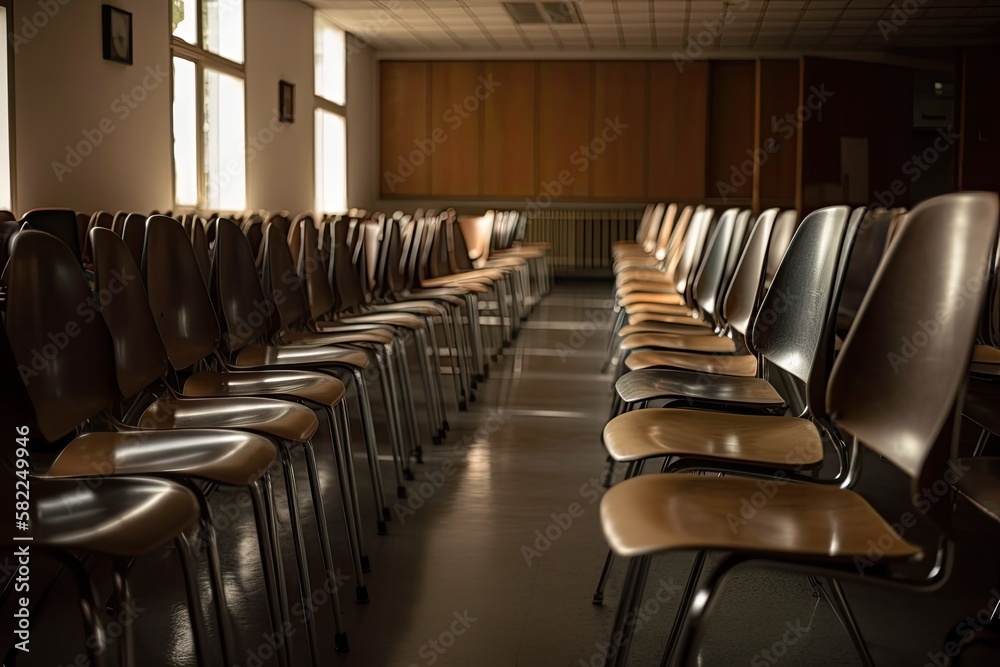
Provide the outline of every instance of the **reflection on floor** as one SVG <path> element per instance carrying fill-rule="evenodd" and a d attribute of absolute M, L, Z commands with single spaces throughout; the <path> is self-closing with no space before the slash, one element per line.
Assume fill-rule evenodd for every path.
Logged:
<path fill-rule="evenodd" d="M 324 665 L 391 666 L 567 666 L 602 665 L 623 571 L 616 567 L 603 608 L 591 605 L 591 598 L 606 550 L 599 526 L 600 475 L 605 459 L 599 440 L 610 403 L 611 379 L 599 373 L 611 317 L 606 283 L 560 285 L 535 312 L 479 391 L 468 412 L 450 411 L 451 431 L 445 445 L 426 448 L 407 501 L 395 501 L 389 536 L 375 535 L 373 514 L 363 527 L 372 569 L 367 581 L 372 603 L 355 604 L 335 477 L 331 472 L 323 477 L 337 562 L 345 583 L 341 597 L 352 651 L 335 655 L 330 604 L 321 588 L 314 592 Z M 815 598 L 802 577 L 770 571 L 741 570 L 728 580 L 701 645 L 701 665 L 858 665 L 849 640 L 829 608 Z M 976 553 L 959 549 L 956 578 L 933 598 L 848 584 L 848 593 L 878 665 L 934 665 L 949 625 L 994 603 L 997 576 L 992 547 Z M 212 498 L 220 538 L 229 604 L 240 639 L 239 666 L 277 665 L 270 636 L 251 512 L 242 492 L 218 492 Z M 126 623 L 134 622 L 141 667 L 192 665 L 193 660 L 179 572 L 174 554 L 168 550 L 135 562 L 133 579 L 136 607 Z M 86 665 L 77 657 L 84 645 L 72 583 L 63 576 L 53 588 L 34 620 L 31 651 L 6 666 Z M 679 552 L 654 559 L 631 665 L 658 665 L 692 555 Z M 890 518 L 907 510 L 905 480 L 874 458 L 867 463 L 861 489 Z M 309 664 L 305 631 L 298 614 L 290 635 L 296 666 Z M 314 587 L 323 581 L 315 534 L 308 533 Z M 53 569 L 36 558 L 31 590 L 40 592 Z M 297 600 L 289 535 L 283 535 L 290 594 Z M 997 657 L 977 648 L 963 665 L 996 664 Z M 327 441 L 317 441 L 321 467 L 334 469 Z M 367 475 L 359 437 L 354 438 L 360 480 Z M 106 594 L 111 576 L 102 564 L 94 575 Z M 9 604 L 2 611 L 2 636 L 11 641 Z M 391 460 L 383 460 L 385 479 L 392 480 Z M 370 490 L 361 488 L 362 502 L 369 503 Z"/>

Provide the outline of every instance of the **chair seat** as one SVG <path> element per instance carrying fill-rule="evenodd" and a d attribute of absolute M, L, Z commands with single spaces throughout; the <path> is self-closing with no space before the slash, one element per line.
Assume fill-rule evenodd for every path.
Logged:
<path fill-rule="evenodd" d="M 346 324 L 381 324 L 402 327 L 412 329 L 422 329 L 425 321 L 419 316 L 404 312 L 369 313 L 338 315 L 336 320 L 328 322 L 323 321 L 315 323 L 320 330 L 335 329 L 339 323 Z"/>
<path fill-rule="evenodd" d="M 620 271 L 616 277 L 617 285 L 622 286 L 634 282 L 646 282 L 661 285 L 661 288 L 673 288 L 673 280 L 662 271 L 645 267 L 636 267 L 632 269 Z"/>
<path fill-rule="evenodd" d="M 643 321 L 634 319 L 638 316 L 647 314 L 652 315 L 671 316 L 687 318 L 692 318 L 694 311 L 686 305 L 648 302 L 640 301 L 635 303 L 623 304 L 627 315 L 630 322 Z"/>
<path fill-rule="evenodd" d="M 1000 522 L 1000 457 L 971 457 L 960 459 L 956 462 L 958 469 L 962 471 L 955 484 L 959 492 L 994 521 Z"/>
<path fill-rule="evenodd" d="M 629 324 L 639 324 L 651 322 L 662 323 L 680 324 L 703 327 L 707 328 L 711 330 L 712 325 L 689 314 L 690 311 L 685 306 L 663 306 L 663 308 L 672 308 L 675 312 L 642 312 L 628 313 L 627 319 Z"/>
<path fill-rule="evenodd" d="M 996 376 L 1000 375 L 1000 349 L 987 345 L 976 345 L 973 351 L 972 362 L 970 368 L 970 372 L 975 375 L 988 376 Z"/>
<path fill-rule="evenodd" d="M 362 369 L 367 368 L 369 361 L 369 355 L 363 351 L 329 347 L 293 346 L 248 346 L 239 352 L 234 362 L 236 368 L 261 370 L 273 367 L 287 366 L 298 367 L 307 366 L 320 368 L 334 366 Z"/>
<path fill-rule="evenodd" d="M 180 475 L 222 484 L 242 486 L 258 478 L 267 471 L 277 456 L 277 450 L 266 437 L 236 430 L 180 429 L 172 431 L 93 432 L 76 437 L 62 450 L 45 475 L 46 478 L 133 475 Z"/>
<path fill-rule="evenodd" d="M 642 280 L 627 282 L 627 283 L 618 287 L 617 292 L 620 298 L 636 293 L 674 295 L 679 299 L 682 297 L 675 291 L 673 283 L 669 282 L 665 282 Z"/>
<path fill-rule="evenodd" d="M 783 399 L 767 381 L 757 377 L 709 376 L 698 373 L 676 370 L 648 369 L 626 373 L 616 383 L 616 391 L 626 403 L 658 399 L 688 399 L 716 404 L 746 406 L 758 409 L 774 409 L 783 407 L 785 403 Z"/>
<path fill-rule="evenodd" d="M 183 388 L 183 395 L 195 397 L 250 396 L 293 397 L 333 407 L 345 398 L 346 387 L 340 380 L 321 373 L 305 371 L 283 370 L 273 371 L 238 371 L 223 373 L 212 371 L 201 371 L 188 378 Z"/>
<path fill-rule="evenodd" d="M 625 336 L 644 333 L 661 334 L 669 334 L 687 336 L 699 336 L 714 335 L 713 329 L 708 325 L 698 320 L 692 319 L 688 322 L 663 322 L 648 320 L 623 326 L 619 331 L 619 336 Z"/>
<path fill-rule="evenodd" d="M 770 467 L 794 469 L 815 467 L 823 462 L 823 447 L 819 432 L 809 420 L 791 417 L 718 413 L 683 409 L 658 408 L 630 412 L 612 419 L 604 428 L 604 444 L 616 461 L 631 461 L 661 456 L 681 456 L 762 464 Z"/>
<path fill-rule="evenodd" d="M 995 434 L 1000 434 L 1000 382 L 973 377 L 969 381 L 966 395 L 962 406 L 963 414 L 981 427 Z"/>
<path fill-rule="evenodd" d="M 736 352 L 736 344 L 732 339 L 716 336 L 681 335 L 667 334 L 652 334 L 647 333 L 630 335 L 623 338 L 620 345 L 622 350 L 633 350 L 643 348 L 661 348 L 721 354 L 732 354 Z"/>
<path fill-rule="evenodd" d="M 682 295 L 672 292 L 665 292 L 661 293 L 642 291 L 632 291 L 620 296 L 618 302 L 621 306 L 626 307 L 633 304 L 646 303 L 680 306 L 684 305 Z M 692 312 L 690 308 L 686 308 L 683 314 L 688 314 Z"/>
<path fill-rule="evenodd" d="M 341 333 L 337 332 L 323 333 L 288 331 L 282 333 L 281 338 L 290 344 L 299 345 L 334 345 L 369 344 L 386 345 L 392 342 L 395 338 L 391 332 L 383 329 L 369 329 L 364 331 L 348 331 Z"/>
<path fill-rule="evenodd" d="M 487 286 L 498 280 L 502 279 L 502 274 L 497 273 L 496 269 L 484 270 L 472 271 L 460 274 L 454 274 L 442 276 L 434 278 L 424 278 L 420 283 L 422 288 L 449 287 L 456 286 L 463 286 L 470 283 L 475 284 L 480 284 Z"/>
<path fill-rule="evenodd" d="M 221 398 L 164 398 L 158 400 L 146 408 L 138 422 L 140 428 L 156 430 L 226 428 L 245 429 L 287 440 L 302 442 L 310 439 L 318 428 L 318 420 L 309 408 L 293 403 L 268 398 L 246 397 Z"/>
<path fill-rule="evenodd" d="M 628 356 L 625 361 L 626 367 L 632 371 L 654 368 L 673 368 L 711 374 L 745 377 L 755 377 L 757 372 L 757 359 L 752 355 L 709 355 L 697 353 L 648 350 L 641 350 Z"/>
<path fill-rule="evenodd" d="M 440 316 L 441 312 L 441 306 L 433 301 L 427 300 L 416 300 L 394 303 L 378 304 L 367 306 L 363 314 L 374 314 L 402 312 L 424 316 Z"/>
<path fill-rule="evenodd" d="M 605 494 L 601 504 L 601 521 L 606 538 L 617 555 L 631 557 L 682 549 L 708 549 L 850 561 L 855 556 L 868 557 L 875 542 L 883 559 L 913 559 L 922 553 L 921 549 L 896 534 L 888 523 L 859 495 L 851 491 L 825 485 L 749 479 L 732 476 L 719 478 L 681 474 L 641 475 L 616 485 Z"/>
<path fill-rule="evenodd" d="M 530 253 L 526 252 L 523 254 L 511 254 L 504 257 L 491 257 L 482 267 L 488 269 L 493 268 L 516 268 L 526 266 L 528 258 L 540 258 L 545 255 L 542 253 Z"/>
<path fill-rule="evenodd" d="M 121 477 L 101 479 L 99 488 L 93 488 L 77 479 L 56 480 L 34 477 L 31 486 L 33 506 L 37 513 L 32 525 L 32 545 L 37 548 L 72 549 L 118 556 L 140 556 L 167 544 L 198 521 L 200 512 L 197 498 L 189 489 L 175 482 L 148 478 Z"/>

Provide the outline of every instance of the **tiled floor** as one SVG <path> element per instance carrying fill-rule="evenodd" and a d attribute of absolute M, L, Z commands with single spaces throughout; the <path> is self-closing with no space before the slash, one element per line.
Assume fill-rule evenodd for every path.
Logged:
<path fill-rule="evenodd" d="M 445 445 L 425 448 L 424 464 L 416 466 L 410 501 L 396 501 L 389 536 L 376 536 L 367 488 L 360 489 L 366 511 L 365 538 L 373 570 L 368 577 L 371 604 L 354 603 L 352 580 L 343 589 L 342 601 L 352 649 L 348 654 L 333 654 L 331 605 L 322 602 L 317 611 L 324 665 L 509 667 L 600 665 L 621 584 L 622 567 L 615 569 L 604 608 L 590 603 L 605 551 L 599 520 L 599 478 L 605 459 L 598 440 L 610 403 L 610 379 L 599 373 L 609 324 L 608 286 L 600 282 L 559 286 L 535 312 L 480 390 L 468 413 L 450 412 L 451 431 Z M 715 613 L 709 619 L 698 665 L 851 665 L 860 664 L 830 608 L 815 599 L 802 577 L 770 571 L 742 570 L 727 581 Z M 989 605 L 997 579 L 996 544 L 976 550 L 959 549 L 954 579 L 934 598 L 855 585 L 846 587 L 878 665 L 931 665 L 950 624 Z M 213 498 L 226 574 L 227 595 L 240 640 L 240 666 L 276 665 L 267 641 L 268 625 L 251 513 L 237 492 L 219 492 Z M 166 551 L 135 562 L 133 580 L 137 603 L 135 625 L 142 667 L 194 664 L 176 557 Z M 36 615 L 31 653 L 5 665 L 83 665 L 77 658 L 84 645 L 71 584 L 62 577 Z M 657 666 L 692 555 L 678 552 L 655 559 L 646 591 L 646 618 L 636 635 L 632 664 Z M 907 510 L 905 479 L 872 457 L 859 488 L 890 518 Z M 335 476 L 323 475 L 337 563 L 350 577 Z M 304 627 L 297 623 L 291 635 L 296 665 L 309 665 Z M 322 582 L 315 535 L 310 527 L 308 544 L 315 588 Z M 1000 655 L 977 649 L 963 665 L 996 665 Z M 37 561 L 32 590 L 40 591 L 50 570 Z M 327 442 L 317 441 L 322 468 L 333 470 Z M 293 600 L 297 592 L 290 555 L 285 566 Z M 359 438 L 355 438 L 359 476 L 367 477 Z M 109 575 L 102 564 L 94 575 L 106 592 Z M 8 604 L 4 609 L 0 629 L 9 624 Z M 384 475 L 392 480 L 391 463 L 383 461 Z M 293 553 L 286 534 L 285 554 Z"/>

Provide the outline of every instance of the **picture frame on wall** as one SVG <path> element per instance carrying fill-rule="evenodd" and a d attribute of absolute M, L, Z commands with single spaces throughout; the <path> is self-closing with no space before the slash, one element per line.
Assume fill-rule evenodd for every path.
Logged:
<path fill-rule="evenodd" d="M 294 123 L 294 94 L 295 84 L 279 79 L 279 121 L 283 123 Z"/>
<path fill-rule="evenodd" d="M 129 65 L 133 65 L 132 24 L 132 13 L 126 11 L 110 5 L 104 4 L 102 10 L 103 55 L 104 59 Z"/>

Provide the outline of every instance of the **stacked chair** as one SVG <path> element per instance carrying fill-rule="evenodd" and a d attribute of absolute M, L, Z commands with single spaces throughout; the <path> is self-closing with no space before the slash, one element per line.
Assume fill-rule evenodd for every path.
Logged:
<path fill-rule="evenodd" d="M 628 464 L 625 479 L 608 490 L 601 504 L 601 523 L 610 548 L 593 602 L 601 605 L 615 557 L 626 557 L 628 565 L 605 665 L 625 665 L 651 557 L 664 552 L 695 551 L 695 560 L 660 664 L 684 666 L 695 648 L 722 581 L 737 565 L 776 568 L 805 574 L 817 595 L 828 601 L 847 632 L 863 665 L 874 663 L 841 585 L 842 579 L 918 591 L 936 591 L 950 572 L 951 541 L 981 538 L 969 534 L 967 510 L 994 523 L 1000 515 L 995 493 L 1000 467 L 988 455 L 958 462 L 969 474 L 950 477 L 963 411 L 984 430 L 974 454 L 983 454 L 988 433 L 996 433 L 995 398 L 986 347 L 995 348 L 989 329 L 997 313 L 998 202 L 996 193 L 961 193 L 928 200 L 911 211 L 833 207 L 812 212 L 800 223 L 774 209 L 760 214 L 743 242 L 732 209 L 708 222 L 708 211 L 660 205 L 648 208 L 635 243 L 615 246 L 616 302 L 622 313 L 608 356 L 633 353 L 619 364 L 612 417 L 602 435 L 611 461 Z M 850 490 L 862 475 L 861 459 L 868 448 L 908 475 L 915 490 L 947 481 L 944 500 L 926 512 L 941 536 L 935 544 L 916 544 L 899 535 L 861 496 Z M 766 487 L 774 491 L 746 517 L 741 503 Z M 655 305 L 658 317 L 629 323 L 639 303 Z M 922 579 L 899 566 L 921 558 L 929 564 Z M 861 569 L 857 559 L 868 559 L 871 542 L 877 539 L 883 556 Z M 708 552 L 725 552 L 721 563 L 702 577 Z M 995 617 L 973 640 L 996 642 Z M 658 473 L 641 474 L 646 461 L 661 460 Z M 947 637 L 961 647 L 969 638 Z"/>
<path fill-rule="evenodd" d="M 113 610 L 128 607 L 132 594 L 129 578 L 132 560 L 171 545 L 177 549 L 198 665 L 235 664 L 238 660 L 209 498 L 216 488 L 246 489 L 250 497 L 269 616 L 275 634 L 291 623 L 293 607 L 311 608 L 311 555 L 298 501 L 307 492 L 330 609 L 304 615 L 309 656 L 297 655 L 288 641 L 276 649 L 279 665 L 322 664 L 318 641 L 326 626 L 334 629 L 336 650 L 348 651 L 323 485 L 338 483 L 358 603 L 370 602 L 365 578 L 371 570 L 362 527 L 373 516 L 378 533 L 387 534 L 390 516 L 378 459 L 385 445 L 392 457 L 399 497 L 404 498 L 425 440 L 441 444 L 449 428 L 443 361 L 454 378 L 454 399 L 464 410 L 495 357 L 552 283 L 544 248 L 516 245 L 516 216 L 488 229 L 488 247 L 506 256 L 476 270 L 455 213 L 386 216 L 356 211 L 330 219 L 249 212 L 236 221 L 221 217 L 93 213 L 48 208 L 4 221 L 3 325 L 0 329 L 0 368 L 6 389 L 1 411 L 5 425 L 28 425 L 31 440 L 18 453 L 31 466 L 6 457 L 5 466 L 31 479 L 33 545 L 62 562 L 78 587 L 92 665 L 105 665 L 104 612 L 88 574 L 94 557 L 111 557 L 114 574 Z M 351 440 L 352 426 L 361 433 L 375 497 L 371 507 L 361 502 Z M 280 534 L 288 530 L 301 603 L 291 604 Z M 312 444 L 321 428 L 331 445 L 335 474 L 324 474 Z M 121 666 L 140 661 L 131 626 L 116 641 Z M 378 435 L 369 390 L 378 385 L 383 396 L 386 440 Z M 62 332 L 69 321 L 75 328 L 53 358 L 41 356 L 51 332 Z M 201 557 L 207 562 L 212 614 L 206 618 L 198 581 Z M 270 472 L 280 465 L 284 500 L 278 504 Z M 294 459 L 304 457 L 308 491 L 296 480 Z M 77 311 L 81 302 L 95 305 L 86 318 Z M 352 419 L 348 401 L 355 403 L 360 419 Z M 422 399 L 426 425 L 417 416 Z M 190 540 L 197 525 L 201 540 Z"/>

